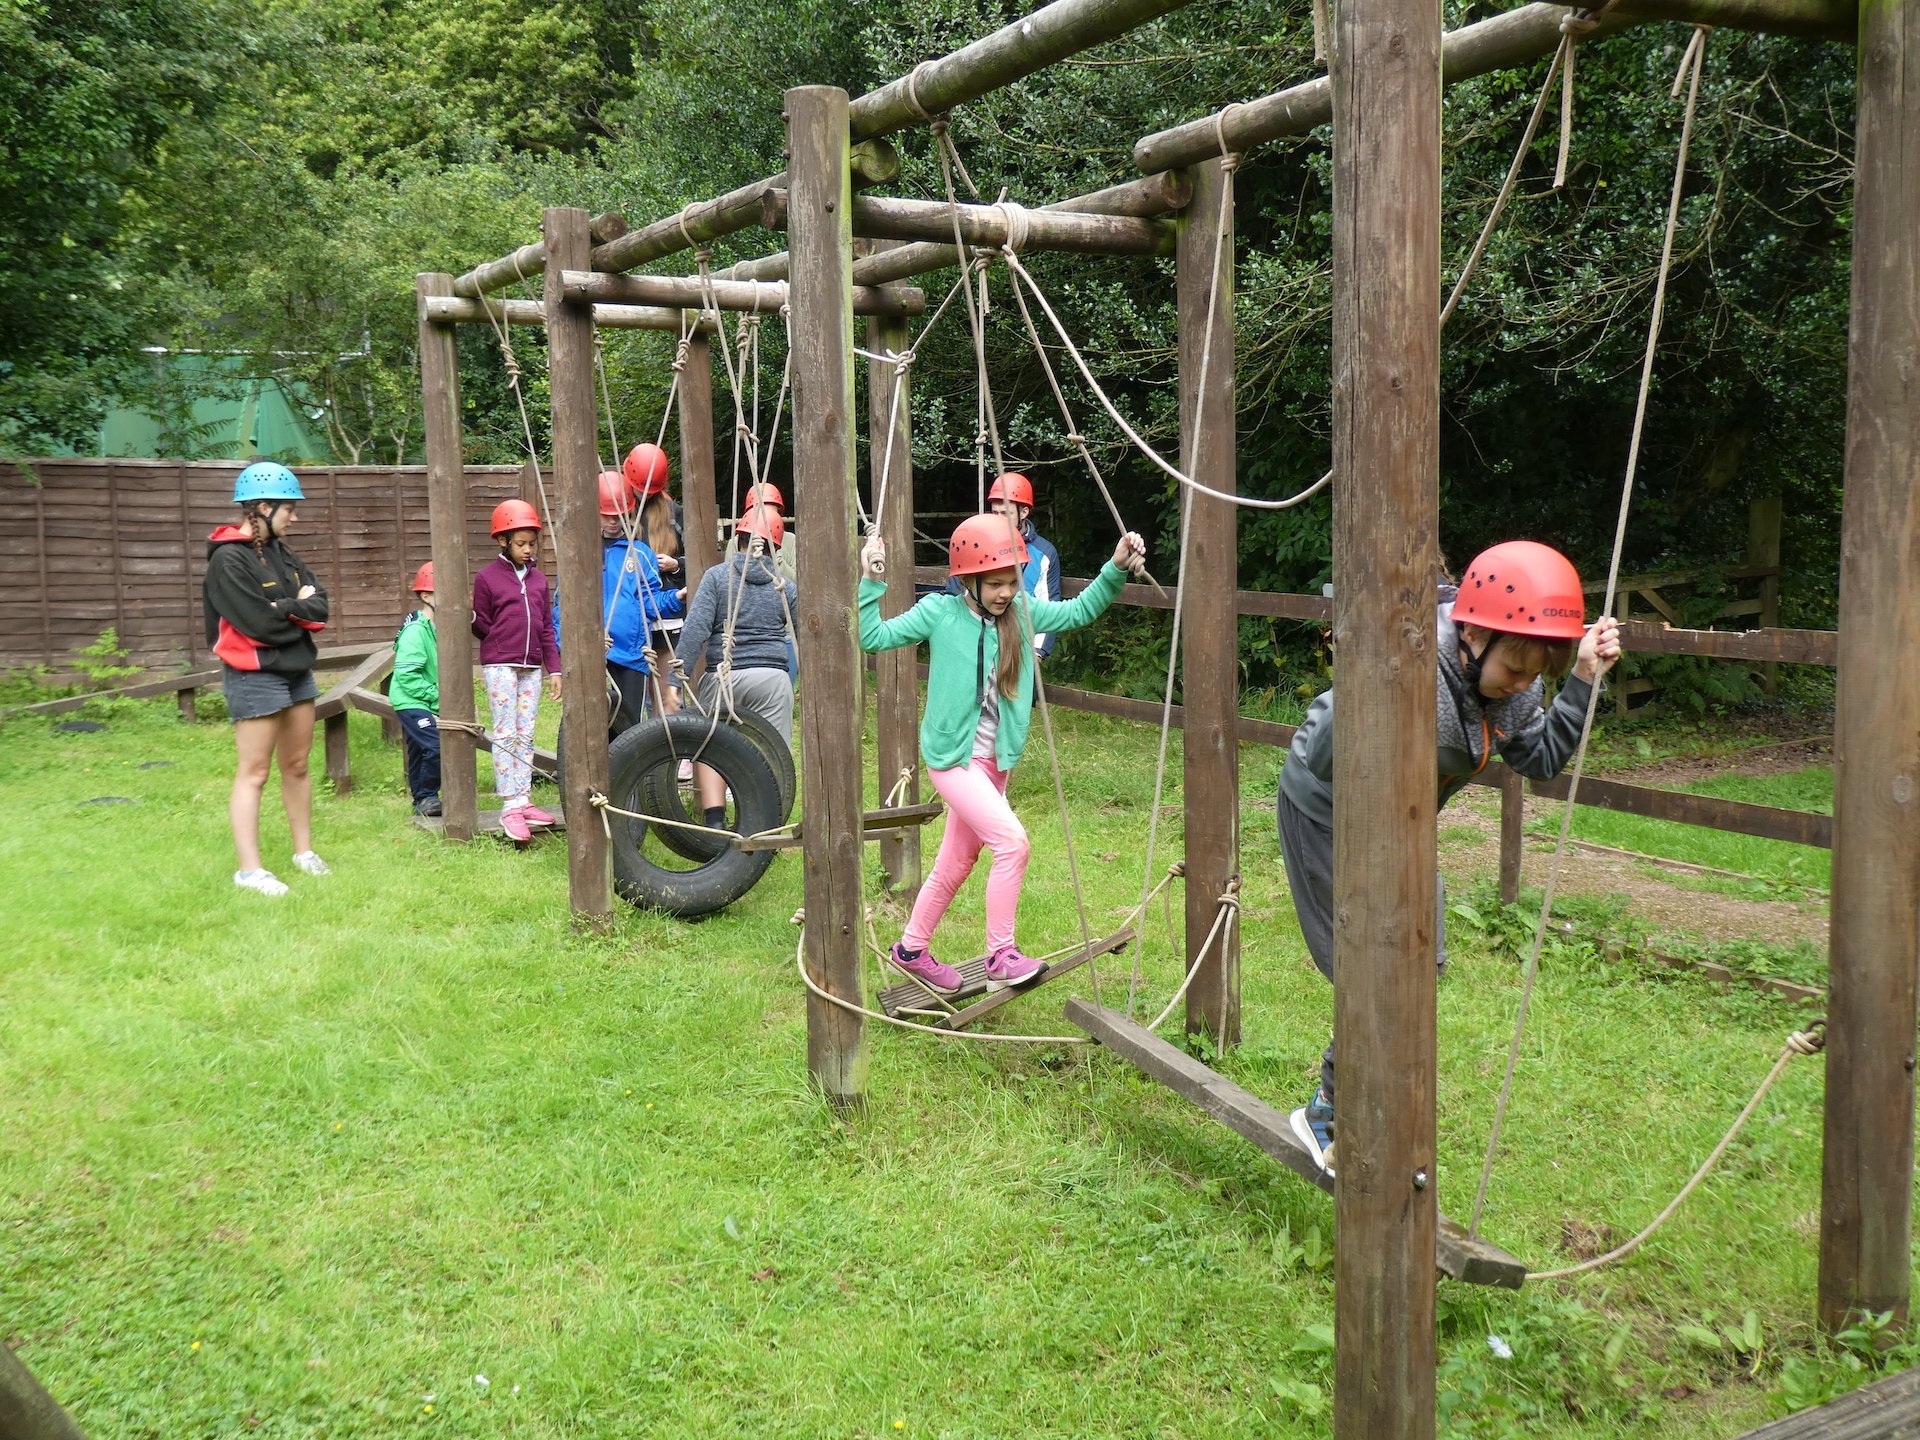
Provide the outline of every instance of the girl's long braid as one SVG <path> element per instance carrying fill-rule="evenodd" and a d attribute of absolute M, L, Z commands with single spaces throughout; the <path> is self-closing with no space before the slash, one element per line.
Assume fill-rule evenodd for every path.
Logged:
<path fill-rule="evenodd" d="M 270 533 L 271 521 L 267 516 L 263 516 L 255 506 L 249 506 L 245 513 L 248 521 L 250 539 L 262 570 L 268 567 L 264 552 L 265 535 Z"/>

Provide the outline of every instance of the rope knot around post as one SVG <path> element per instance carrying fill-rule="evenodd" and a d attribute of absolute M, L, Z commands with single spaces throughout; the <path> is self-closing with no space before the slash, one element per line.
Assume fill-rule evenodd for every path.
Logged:
<path fill-rule="evenodd" d="M 1803 1030 L 1794 1031 L 1785 1042 L 1786 1047 L 1798 1056 L 1809 1056 L 1823 1050 L 1826 1038 L 1826 1019 L 1822 1017 L 1813 1021 Z"/>
<path fill-rule="evenodd" d="M 1001 198 L 993 208 L 1003 217 L 1007 233 L 1001 249 L 1006 254 L 1016 254 L 1024 248 L 1030 236 L 1031 224 L 1027 207 Z"/>
<path fill-rule="evenodd" d="M 671 369 L 677 373 L 684 372 L 687 368 L 690 349 L 690 339 L 683 337 L 677 343 L 675 357 L 671 364 Z"/>
<path fill-rule="evenodd" d="M 937 61 L 929 59 L 918 63 L 905 78 L 906 97 L 910 111 L 915 119 L 922 123 L 930 122 L 943 131 L 946 124 L 944 112 L 936 113 L 928 110 L 918 95 L 918 83 L 924 71 Z"/>
<path fill-rule="evenodd" d="M 1569 10 L 1560 21 L 1559 30 L 1562 35 L 1578 39 L 1591 34 L 1599 25 L 1598 15 L 1594 11 L 1583 8 L 1575 8 Z"/>

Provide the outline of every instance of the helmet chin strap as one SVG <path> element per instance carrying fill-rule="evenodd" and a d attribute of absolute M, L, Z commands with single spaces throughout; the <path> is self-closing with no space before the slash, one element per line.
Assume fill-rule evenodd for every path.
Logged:
<path fill-rule="evenodd" d="M 1492 638 L 1476 653 L 1462 632 L 1461 645 L 1468 652 L 1469 660 L 1462 668 L 1472 690 L 1478 694 L 1484 663 L 1495 642 Z"/>

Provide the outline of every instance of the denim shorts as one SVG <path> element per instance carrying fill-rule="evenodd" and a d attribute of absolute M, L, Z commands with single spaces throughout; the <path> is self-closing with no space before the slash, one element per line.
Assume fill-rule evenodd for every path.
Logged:
<path fill-rule="evenodd" d="M 229 665 L 224 668 L 222 687 L 231 720 L 238 721 L 265 718 L 279 713 L 298 703 L 317 699 L 320 690 L 311 669 L 291 677 L 276 672 L 239 670 Z"/>

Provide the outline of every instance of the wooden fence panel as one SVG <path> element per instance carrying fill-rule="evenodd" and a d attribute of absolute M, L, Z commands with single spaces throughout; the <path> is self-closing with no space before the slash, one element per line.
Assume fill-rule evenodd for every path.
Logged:
<path fill-rule="evenodd" d="M 201 625 L 201 592 L 206 566 L 206 536 L 233 517 L 230 495 L 240 463 L 84 458 L 0 463 L 0 670 L 39 665 L 61 674 L 73 671 L 73 654 L 113 627 L 133 664 L 153 669 L 182 669 L 208 663 Z M 290 541 L 328 588 L 334 615 L 321 643 L 336 646 L 387 641 L 410 604 L 406 583 L 429 555 L 424 467 L 295 467 L 308 497 Z M 477 567 L 493 557 L 486 521 L 494 504 L 521 491 L 518 466 L 468 467 L 470 546 Z"/>

